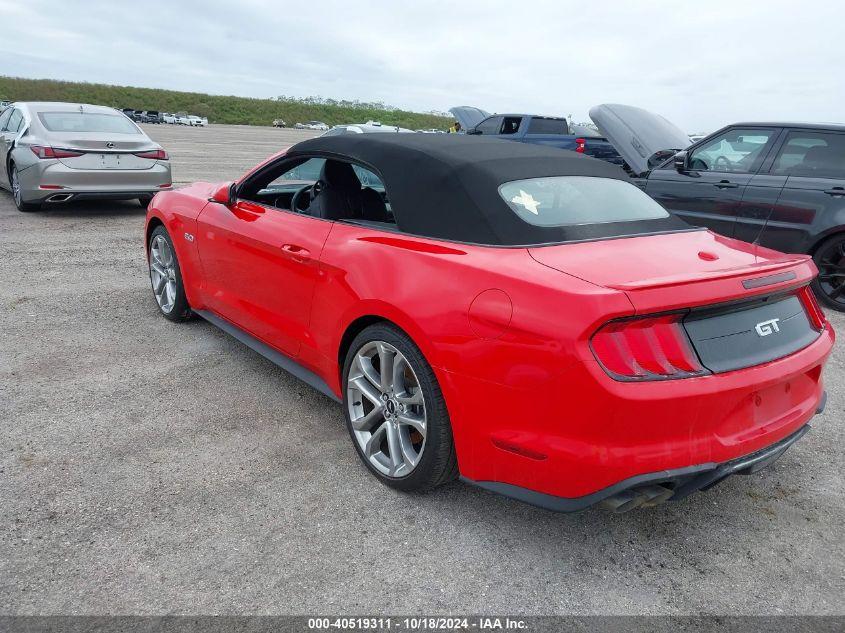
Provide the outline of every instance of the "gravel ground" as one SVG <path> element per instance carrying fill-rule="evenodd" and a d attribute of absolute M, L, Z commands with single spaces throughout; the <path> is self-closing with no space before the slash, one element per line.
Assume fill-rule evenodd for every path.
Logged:
<path fill-rule="evenodd" d="M 387 613 L 840 614 L 845 613 L 843 438 L 845 352 L 839 343 L 827 368 L 828 410 L 814 421 L 814 430 L 766 472 L 737 478 L 682 502 L 618 516 L 594 509 L 578 515 L 556 515 L 457 483 L 424 496 L 408 496 L 381 486 L 360 465 L 343 425 L 341 408 L 202 320 L 176 326 L 158 316 L 149 286 L 142 243 L 143 210 L 129 203 L 86 203 L 30 214 L 18 214 L 6 192 L 0 194 L 0 321 L 0 612 L 7 614 L 208 613 Z M 286 130 L 225 126 L 200 129 L 150 125 L 148 132 L 172 153 L 175 181 L 232 179 L 270 153 L 309 134 Z M 844 316 L 831 315 L 835 327 L 845 331 Z"/>

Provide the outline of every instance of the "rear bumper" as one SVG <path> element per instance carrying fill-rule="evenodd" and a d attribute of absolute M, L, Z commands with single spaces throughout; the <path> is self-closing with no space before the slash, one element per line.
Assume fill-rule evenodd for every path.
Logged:
<path fill-rule="evenodd" d="M 58 161 L 40 161 L 19 171 L 23 199 L 28 202 L 47 202 L 55 196 L 68 194 L 71 196 L 63 201 L 90 199 L 129 199 L 157 193 L 173 182 L 169 163 L 156 161 L 149 169 L 113 169 L 86 170 L 69 168 Z M 41 185 L 50 185 L 61 189 L 41 189 Z"/>
<path fill-rule="evenodd" d="M 596 503 L 641 481 L 687 473 L 702 472 L 764 450 L 799 432 L 822 407 L 825 399 L 822 370 L 836 337 L 829 326 L 816 341 L 798 352 L 763 365 L 699 378 L 645 383 L 615 382 L 593 361 L 581 361 L 530 389 L 519 389 L 442 371 L 439 376 L 451 411 L 461 476 L 480 486 L 548 507 L 536 500 L 559 499 L 550 505 L 562 510 L 576 510 Z"/>
<path fill-rule="evenodd" d="M 640 507 L 646 507 L 669 501 L 680 500 L 695 492 L 709 489 L 733 474 L 752 474 L 770 465 L 786 452 L 788 448 L 810 430 L 810 425 L 804 425 L 800 429 L 781 441 L 749 455 L 719 464 L 705 464 L 635 476 L 591 494 L 575 498 L 559 497 L 499 482 L 478 482 L 463 478 L 465 482 L 548 510 L 560 512 L 577 512 L 600 503 L 615 512 L 624 512 Z M 817 412 L 823 411 L 826 400 L 826 393 Z"/>

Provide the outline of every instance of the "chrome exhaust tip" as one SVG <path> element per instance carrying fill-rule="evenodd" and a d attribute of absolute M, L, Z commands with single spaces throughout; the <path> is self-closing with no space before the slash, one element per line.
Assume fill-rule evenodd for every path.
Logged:
<path fill-rule="evenodd" d="M 61 203 L 65 202 L 69 200 L 73 197 L 73 194 L 67 193 L 61 193 L 59 194 L 55 194 L 47 198 L 45 202 L 52 203 Z"/>
<path fill-rule="evenodd" d="M 610 510 L 615 513 L 620 513 L 627 512 L 639 507 L 651 507 L 668 501 L 674 495 L 674 490 L 665 486 L 659 485 L 646 485 L 625 490 L 601 502 L 602 506 Z"/>

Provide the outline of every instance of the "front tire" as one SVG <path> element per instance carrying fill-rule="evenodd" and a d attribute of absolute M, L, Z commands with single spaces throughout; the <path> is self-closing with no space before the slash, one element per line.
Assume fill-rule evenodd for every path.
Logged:
<path fill-rule="evenodd" d="M 19 178 L 17 167 L 12 163 L 9 174 L 12 193 L 16 208 L 22 212 L 33 212 L 41 209 L 41 204 L 25 202 L 22 197 L 22 189 Z"/>
<path fill-rule="evenodd" d="M 172 241 L 164 226 L 158 226 L 153 231 L 150 238 L 148 250 L 150 277 L 153 291 L 159 310 L 164 317 L 173 322 L 182 322 L 191 318 L 192 313 L 185 294 L 181 271 Z"/>
<path fill-rule="evenodd" d="M 841 233 L 832 236 L 822 242 L 813 255 L 814 262 L 819 270 L 819 274 L 812 284 L 813 289 L 820 302 L 827 307 L 839 311 L 845 311 L 845 234 Z"/>
<path fill-rule="evenodd" d="M 457 461 L 448 411 L 434 372 L 419 349 L 405 333 L 392 325 L 381 323 L 368 327 L 356 336 L 349 348 L 343 367 L 344 409 L 348 431 L 359 456 L 367 468 L 384 484 L 403 491 L 426 491 L 455 479 L 457 475 Z"/>

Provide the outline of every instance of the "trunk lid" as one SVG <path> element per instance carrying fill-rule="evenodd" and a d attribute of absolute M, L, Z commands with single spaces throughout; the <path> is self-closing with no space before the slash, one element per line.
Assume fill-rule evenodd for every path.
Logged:
<path fill-rule="evenodd" d="M 816 271 L 809 257 L 804 255 L 788 255 L 714 234 L 703 229 L 684 232 L 529 248 L 530 255 L 541 264 L 603 287 L 625 292 L 638 315 L 747 299 L 807 283 L 814 277 Z"/>
<path fill-rule="evenodd" d="M 668 150 L 679 151 L 691 145 L 689 136 L 671 122 L 659 115 L 640 108 L 619 104 L 601 104 L 590 109 L 589 115 L 600 131 L 615 147 L 635 173 L 641 174 L 646 172 L 654 166 L 649 164 L 649 159 L 659 152 Z"/>
<path fill-rule="evenodd" d="M 449 111 L 460 124 L 464 131 L 473 128 L 486 118 L 491 114 L 479 108 L 468 106 L 452 107 Z"/>
<path fill-rule="evenodd" d="M 81 151 L 83 156 L 59 159 L 61 163 L 72 169 L 94 170 L 99 169 L 127 169 L 136 170 L 149 169 L 156 164 L 156 160 L 138 157 L 135 153 L 160 149 L 158 145 L 143 135 L 134 135 L 112 134 L 105 138 L 104 133 L 68 132 L 51 132 L 49 138 L 50 144 L 54 147 Z"/>

